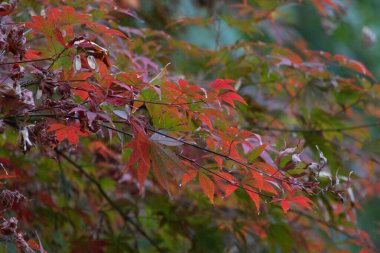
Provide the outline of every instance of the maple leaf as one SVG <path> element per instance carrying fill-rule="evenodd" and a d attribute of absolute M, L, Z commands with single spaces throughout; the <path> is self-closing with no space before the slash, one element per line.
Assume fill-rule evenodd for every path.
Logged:
<path fill-rule="evenodd" d="M 199 182 L 203 190 L 206 195 L 210 199 L 210 203 L 213 204 L 214 204 L 214 200 L 215 186 L 212 180 L 207 176 L 205 174 L 199 173 Z"/>
<path fill-rule="evenodd" d="M 183 167 L 183 165 L 176 154 L 169 149 L 163 146 L 154 143 L 150 143 L 149 154 L 154 175 L 161 187 L 167 191 L 170 196 L 177 187 L 173 187 L 169 187 L 171 182 L 175 182 L 176 186 L 178 185 L 175 179 L 177 174 Z"/>
<path fill-rule="evenodd" d="M 251 199 L 255 205 L 258 211 L 260 210 L 260 198 L 258 193 L 251 187 L 247 185 L 243 185 L 246 192 Z"/>
<path fill-rule="evenodd" d="M 186 184 L 195 178 L 198 173 L 198 171 L 197 170 L 193 170 L 189 169 L 190 170 L 186 170 L 182 177 L 182 186 L 186 185 Z"/>
<path fill-rule="evenodd" d="M 117 35 L 123 38 L 127 39 L 127 37 L 120 31 L 113 29 L 110 28 L 104 25 L 100 24 L 92 24 L 91 23 L 90 28 L 96 32 L 100 33 L 104 33 L 105 35 L 113 37 L 115 35 Z"/>
<path fill-rule="evenodd" d="M 314 203 L 310 200 L 310 199 L 303 196 L 296 196 L 294 197 L 289 199 L 289 202 L 295 203 L 299 205 L 308 209 L 311 209 L 311 206 L 310 205 Z"/>
<path fill-rule="evenodd" d="M 255 180 L 255 182 L 254 186 L 258 188 L 260 192 L 262 190 L 264 183 L 263 177 L 262 173 L 256 172 L 258 171 L 251 170 L 251 173 L 252 175 Z"/>
<path fill-rule="evenodd" d="M 227 93 L 220 94 L 218 97 L 220 101 L 223 101 L 229 104 L 234 108 L 235 108 L 235 106 L 234 101 L 238 101 L 246 105 L 248 105 L 244 99 L 241 96 L 234 92 L 225 92 Z"/>
<path fill-rule="evenodd" d="M 273 175 L 273 174 L 277 174 L 278 172 L 278 170 L 272 166 L 266 163 L 262 162 L 255 162 L 253 163 L 254 167 L 255 167 L 261 171 L 265 172 L 265 173 Z"/>
<path fill-rule="evenodd" d="M 139 183 L 140 195 L 143 189 L 144 183 L 148 175 L 150 168 L 150 161 L 149 156 L 150 158 L 149 150 L 151 143 L 144 129 L 138 121 L 132 120 L 131 125 L 133 129 L 134 137 L 130 143 L 123 148 L 130 148 L 133 150 L 128 163 L 128 167 L 134 170 L 134 173 L 137 174 L 137 178 Z"/>
<path fill-rule="evenodd" d="M 55 27 L 54 32 L 55 37 L 60 44 L 66 48 L 68 48 L 68 47 L 65 42 L 63 36 L 62 32 L 57 28 L 56 29 Z"/>
<path fill-rule="evenodd" d="M 287 200 L 283 200 L 282 202 L 281 200 L 281 205 L 284 212 L 286 214 L 290 208 L 290 205 L 288 201 Z"/>
<path fill-rule="evenodd" d="M 311 204 L 313 204 L 313 202 L 309 199 L 305 197 L 300 195 L 298 196 L 294 196 L 295 192 L 296 191 L 292 191 L 285 199 L 274 198 L 271 202 L 280 202 L 281 204 L 281 206 L 285 214 L 287 213 L 290 208 L 290 203 L 296 204 L 300 206 L 304 207 L 308 209 L 311 209 Z"/>
<path fill-rule="evenodd" d="M 214 172 L 216 174 L 220 177 L 216 179 L 220 180 L 220 178 L 222 182 L 227 182 L 227 184 L 225 187 L 225 183 L 223 186 L 225 194 L 224 196 L 225 198 L 229 196 L 238 188 L 240 184 L 238 180 L 232 175 L 229 173 L 224 172 L 220 171 Z"/>
<path fill-rule="evenodd" d="M 238 187 L 238 185 L 229 183 L 225 189 L 225 194 L 224 196 L 225 198 L 231 195 Z"/>
<path fill-rule="evenodd" d="M 37 59 L 41 58 L 41 53 L 37 51 L 30 49 L 29 48 L 24 56 L 25 59 Z"/>
<path fill-rule="evenodd" d="M 83 131 L 81 130 L 79 124 L 71 125 L 70 126 L 63 124 L 56 123 L 51 125 L 47 131 L 50 132 L 55 131 L 55 136 L 58 142 L 61 142 L 66 139 L 71 143 L 75 145 L 78 143 L 78 135 L 83 136 L 87 136 L 89 132 Z"/>
<path fill-rule="evenodd" d="M 228 84 L 236 82 L 234 80 L 226 79 L 217 79 L 212 83 L 209 85 L 218 93 L 217 97 L 220 102 L 224 102 L 230 104 L 234 109 L 235 107 L 234 101 L 237 101 L 247 105 L 246 101 L 239 95 L 236 92 L 234 88 L 230 85 Z M 226 92 L 221 91 L 222 90 L 230 90 Z"/>
<path fill-rule="evenodd" d="M 221 89 L 225 89 L 233 91 L 235 91 L 235 89 L 230 85 L 228 84 L 236 82 L 234 80 L 224 79 L 217 79 L 211 84 L 210 85 L 215 91 L 219 91 Z"/>

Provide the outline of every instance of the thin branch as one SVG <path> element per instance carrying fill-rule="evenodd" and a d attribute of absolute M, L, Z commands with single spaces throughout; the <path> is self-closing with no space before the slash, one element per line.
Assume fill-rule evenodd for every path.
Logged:
<path fill-rule="evenodd" d="M 0 117 L 0 119 L 14 119 L 26 117 L 39 117 L 56 118 L 63 117 L 75 119 L 79 119 L 78 117 L 69 115 L 65 115 L 51 114 L 34 114 L 30 115 L 22 115 L 8 116 Z"/>
<path fill-rule="evenodd" d="M 50 70 L 56 62 L 62 55 L 67 49 L 66 46 L 53 60 L 52 58 L 52 63 L 49 65 L 48 70 Z"/>
<path fill-rule="evenodd" d="M 83 167 L 79 165 L 75 162 L 68 156 L 62 152 L 60 150 L 56 149 L 57 154 L 62 157 L 69 163 L 73 166 L 86 177 L 89 181 L 95 185 L 100 193 L 112 208 L 117 211 L 122 218 L 123 218 L 124 222 L 131 224 L 144 238 L 148 240 L 151 245 L 160 253 L 164 253 L 165 251 L 159 247 L 157 243 L 139 226 L 139 224 L 134 221 L 128 216 L 125 213 L 108 195 L 97 180 L 83 169 Z"/>
<path fill-rule="evenodd" d="M 21 61 L 10 62 L 6 62 L 0 63 L 0 66 L 6 65 L 19 64 L 33 62 L 46 61 L 50 61 L 54 59 L 51 58 L 39 58 L 41 59 L 36 59 Z"/>
<path fill-rule="evenodd" d="M 120 130 L 116 128 L 105 125 L 103 124 L 99 124 L 98 122 L 98 125 L 104 127 L 113 131 L 118 132 L 122 134 L 126 135 L 132 138 L 134 137 L 134 135 L 129 133 L 122 130 Z"/>
<path fill-rule="evenodd" d="M 57 83 L 72 82 L 85 82 L 88 80 L 84 79 L 73 79 L 71 80 L 61 80 L 53 81 L 49 81 L 47 82 L 53 83 Z"/>

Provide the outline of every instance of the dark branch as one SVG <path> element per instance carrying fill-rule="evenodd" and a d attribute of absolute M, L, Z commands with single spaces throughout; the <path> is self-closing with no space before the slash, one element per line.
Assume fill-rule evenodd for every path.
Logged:
<path fill-rule="evenodd" d="M 51 58 L 39 58 L 41 59 L 36 59 L 21 61 L 10 62 L 6 62 L 0 63 L 0 66 L 6 65 L 19 64 L 32 62 L 45 61 L 49 61 L 53 59 Z"/>

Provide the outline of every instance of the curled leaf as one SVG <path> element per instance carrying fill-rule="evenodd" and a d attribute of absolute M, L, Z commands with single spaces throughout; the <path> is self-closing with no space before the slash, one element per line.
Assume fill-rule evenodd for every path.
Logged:
<path fill-rule="evenodd" d="M 301 158 L 300 160 L 300 155 L 298 154 L 293 154 L 292 157 L 292 161 L 294 165 L 296 165 L 302 162 Z"/>
<path fill-rule="evenodd" d="M 308 165 L 308 169 L 315 173 L 319 172 L 320 171 L 320 167 L 319 164 L 312 162 L 314 163 L 312 163 Z"/>
<path fill-rule="evenodd" d="M 320 162 L 319 161 L 320 167 L 321 170 L 327 163 L 327 159 L 324 155 L 320 150 L 318 146 L 316 144 L 316 148 L 319 154 Z"/>

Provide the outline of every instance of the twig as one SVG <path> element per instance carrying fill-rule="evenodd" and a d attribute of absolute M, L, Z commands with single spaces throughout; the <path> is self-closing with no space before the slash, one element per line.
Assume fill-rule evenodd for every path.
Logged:
<path fill-rule="evenodd" d="M 68 48 L 64 48 L 53 60 L 52 58 L 52 63 L 49 65 L 48 70 L 50 70 L 58 59 L 59 59 L 66 50 Z"/>
<path fill-rule="evenodd" d="M 41 59 L 36 59 L 21 61 L 10 62 L 6 62 L 0 63 L 0 66 L 6 65 L 19 64 L 32 62 L 45 61 L 49 61 L 54 59 L 51 58 L 39 58 Z"/>

